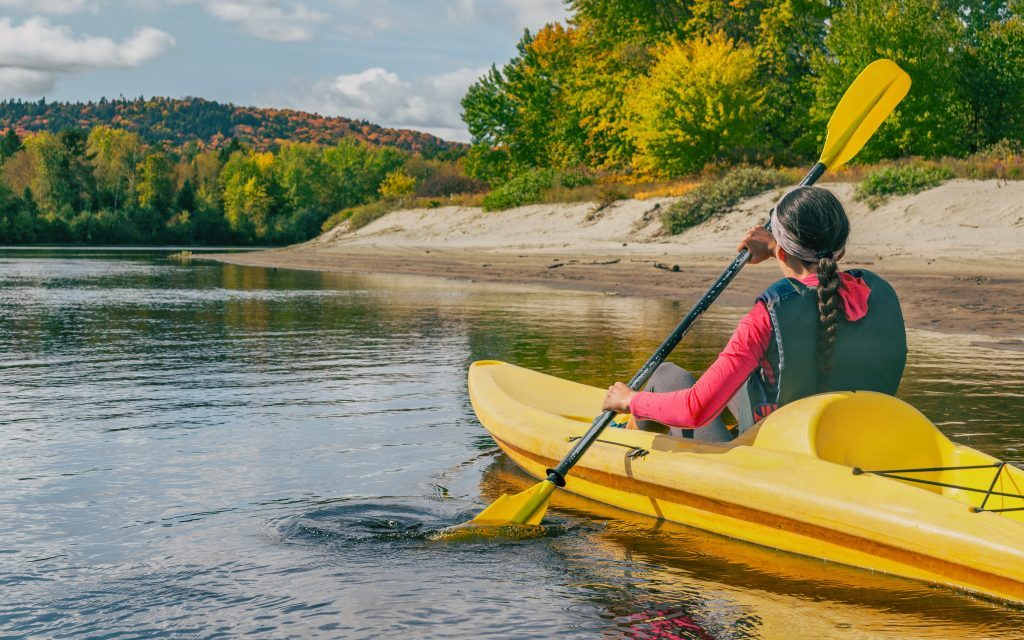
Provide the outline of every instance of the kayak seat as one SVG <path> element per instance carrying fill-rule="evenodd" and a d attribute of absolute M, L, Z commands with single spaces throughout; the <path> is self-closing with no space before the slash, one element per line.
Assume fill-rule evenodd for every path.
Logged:
<path fill-rule="evenodd" d="M 922 414 L 910 405 L 894 397 L 874 392 L 860 391 L 819 394 L 793 402 L 772 413 L 761 423 L 753 440 L 753 446 L 800 453 L 845 466 L 871 470 L 942 467 L 949 464 L 954 455 L 952 443 Z M 942 487 L 918 486 L 941 494 Z"/>

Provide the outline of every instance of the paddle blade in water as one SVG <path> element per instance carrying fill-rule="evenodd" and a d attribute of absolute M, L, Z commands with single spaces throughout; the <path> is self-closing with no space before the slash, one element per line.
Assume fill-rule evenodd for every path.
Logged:
<path fill-rule="evenodd" d="M 891 60 L 879 59 L 867 66 L 847 90 L 828 123 L 826 140 L 820 161 L 830 169 L 837 169 L 855 156 L 878 128 L 907 94 L 911 84 L 910 76 Z"/>
<path fill-rule="evenodd" d="M 524 525 L 539 525 L 545 514 L 555 486 L 551 481 L 546 480 L 519 494 L 512 495 L 504 494 L 500 497 L 490 506 L 474 518 L 469 524 L 474 525 L 493 527 L 515 524 Z"/>

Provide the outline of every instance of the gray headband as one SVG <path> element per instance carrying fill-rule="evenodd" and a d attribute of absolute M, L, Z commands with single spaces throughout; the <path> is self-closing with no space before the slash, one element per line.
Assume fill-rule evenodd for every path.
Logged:
<path fill-rule="evenodd" d="M 837 259 L 842 256 L 845 250 L 845 244 L 834 251 L 819 251 L 808 248 L 800 244 L 797 240 L 780 222 L 777 211 L 784 199 L 797 189 L 793 189 L 783 195 L 772 210 L 770 222 L 770 229 L 779 247 L 783 249 L 787 254 L 807 263 L 816 263 L 823 258 Z"/>

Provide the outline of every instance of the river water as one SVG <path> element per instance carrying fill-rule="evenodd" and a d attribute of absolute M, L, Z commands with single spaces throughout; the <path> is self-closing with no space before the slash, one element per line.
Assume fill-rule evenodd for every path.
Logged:
<path fill-rule="evenodd" d="M 631 514 L 561 493 L 553 500 L 547 536 L 532 539 L 450 543 L 430 540 L 430 533 L 465 520 L 504 490 L 521 490 L 533 483 L 500 454 L 473 415 L 465 387 L 466 368 L 475 359 L 500 359 L 598 385 L 629 377 L 691 304 L 424 279 L 266 270 L 206 263 L 176 264 L 157 252 L 65 250 L 0 252 L 0 637 L 174 637 L 481 638 L 647 638 L 655 616 L 686 638 L 1019 637 L 1024 611 L 902 579 L 814 561 Z M 1020 464 L 1024 457 L 1024 351 L 980 345 L 986 339 L 916 332 L 910 332 L 911 361 L 901 393 L 956 439 Z M 715 310 L 700 322 L 673 359 L 690 369 L 703 369 L 721 347 L 742 310 Z"/>

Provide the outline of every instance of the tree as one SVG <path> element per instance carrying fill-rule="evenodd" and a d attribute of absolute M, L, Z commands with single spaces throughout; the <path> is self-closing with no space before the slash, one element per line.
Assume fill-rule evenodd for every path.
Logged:
<path fill-rule="evenodd" d="M 271 200 L 265 188 L 255 176 L 249 177 L 239 172 L 230 176 L 224 186 L 224 214 L 232 231 L 241 239 L 249 241 L 262 239 L 266 236 L 268 228 L 267 224 L 271 214 Z"/>
<path fill-rule="evenodd" d="M 592 32 L 595 37 L 606 42 L 610 41 L 621 42 L 628 41 L 652 46 L 671 37 L 684 37 L 684 29 L 691 16 L 693 2 L 682 0 L 646 0 L 639 2 L 632 0 L 570 0 L 566 2 L 574 12 L 573 22 L 578 25 L 587 23 L 595 27 Z"/>
<path fill-rule="evenodd" d="M 25 141 L 26 150 L 32 157 L 33 172 L 32 191 L 43 213 L 54 214 L 67 210 L 71 210 L 77 188 L 70 175 L 68 153 L 67 149 L 56 135 L 46 132 L 42 132 L 29 137 Z"/>
<path fill-rule="evenodd" d="M 409 175 L 403 170 L 399 169 L 388 173 L 382 182 L 379 188 L 380 196 L 384 199 L 395 199 L 407 197 L 414 192 L 417 183 L 416 179 Z"/>
<path fill-rule="evenodd" d="M 401 167 L 407 156 L 398 150 L 390 148 L 371 148 L 361 143 L 343 140 L 335 146 L 325 150 L 323 156 L 325 176 L 325 205 L 328 210 L 335 211 L 366 203 L 376 198 L 381 184 L 387 174 Z"/>
<path fill-rule="evenodd" d="M 196 192 L 190 179 L 186 178 L 183 182 L 181 189 L 178 192 L 175 201 L 175 210 L 178 212 L 194 212 L 197 207 Z"/>
<path fill-rule="evenodd" d="M 475 143 L 506 149 L 515 169 L 539 166 L 575 166 L 583 160 L 585 135 L 580 125 L 578 113 L 566 98 L 566 93 L 573 82 L 575 58 L 577 54 L 575 30 L 554 23 L 543 28 L 534 36 L 527 31 L 517 46 L 519 54 L 500 71 L 494 67 L 468 90 L 462 102 L 464 118 Z"/>
<path fill-rule="evenodd" d="M 116 210 L 128 203 L 134 203 L 138 197 L 136 192 L 139 166 L 143 159 L 145 148 L 141 137 L 136 133 L 104 126 L 98 126 L 93 128 L 88 137 L 86 145 L 87 152 L 92 156 L 92 163 L 101 205 L 109 206 Z"/>
<path fill-rule="evenodd" d="M 491 147 L 486 144 L 474 144 L 470 149 L 464 160 L 465 172 L 469 177 L 496 185 L 505 181 L 511 176 L 512 168 L 510 159 L 506 150 Z"/>
<path fill-rule="evenodd" d="M 788 155 L 790 160 L 800 159 L 818 152 L 817 130 L 809 126 L 810 114 L 814 106 L 816 78 L 812 66 L 815 57 L 823 54 L 826 28 L 834 6 L 826 0 L 773 0 L 761 11 L 755 38 L 751 41 L 757 60 L 758 69 L 757 78 L 763 88 L 766 98 L 761 108 L 761 130 L 758 136 L 763 151 Z"/>
<path fill-rule="evenodd" d="M 657 60 L 649 76 L 638 79 L 630 85 L 626 101 L 632 124 L 630 131 L 638 151 L 633 163 L 643 171 L 662 176 L 677 176 L 700 170 L 709 161 L 736 157 L 754 144 L 764 94 L 754 79 L 756 72 L 754 52 L 749 46 L 735 43 L 720 32 L 707 39 L 682 43 L 674 42 L 657 49 Z"/>
<path fill-rule="evenodd" d="M 977 43 L 969 48 L 965 55 L 962 83 L 970 105 L 970 150 L 977 150 L 1003 140 L 1019 141 L 1024 139 L 1024 19 L 1015 16 L 1004 21 L 994 21 L 978 36 Z"/>
<path fill-rule="evenodd" d="M 649 47 L 639 42 L 629 41 L 606 41 L 592 35 L 598 26 L 588 21 L 579 24 L 578 53 L 575 58 L 572 79 L 566 92 L 566 100 L 578 114 L 579 125 L 583 132 L 586 162 L 594 166 L 616 169 L 628 168 L 635 152 L 632 139 L 628 132 L 630 125 L 624 102 L 627 88 L 632 81 L 647 74 L 654 60 Z"/>
<path fill-rule="evenodd" d="M 138 187 L 138 201 L 140 206 L 153 212 L 162 220 L 166 218 L 173 207 L 176 190 L 175 178 L 173 174 L 172 167 L 166 156 L 161 153 L 154 153 L 147 156 L 144 162 Z"/>
<path fill-rule="evenodd" d="M 306 143 L 289 143 L 282 146 L 277 153 L 274 164 L 274 170 L 289 208 L 294 211 L 301 210 L 314 210 L 326 212 L 325 191 L 325 183 L 328 178 L 322 150 L 315 145 Z"/>
<path fill-rule="evenodd" d="M 3 136 L 0 140 L 0 162 L 14 155 L 22 149 L 22 141 L 13 127 L 9 127 Z"/>
<path fill-rule="evenodd" d="M 866 161 L 909 155 L 937 156 L 964 153 L 969 108 L 959 74 L 964 27 L 956 12 L 941 0 L 850 0 L 833 14 L 830 30 L 825 40 L 827 53 L 815 57 L 814 68 L 819 77 L 813 114 L 820 131 L 848 86 L 866 65 L 880 57 L 892 58 L 913 78 L 913 85 L 909 94 L 873 137 L 871 143 L 859 154 L 859 158 Z"/>

